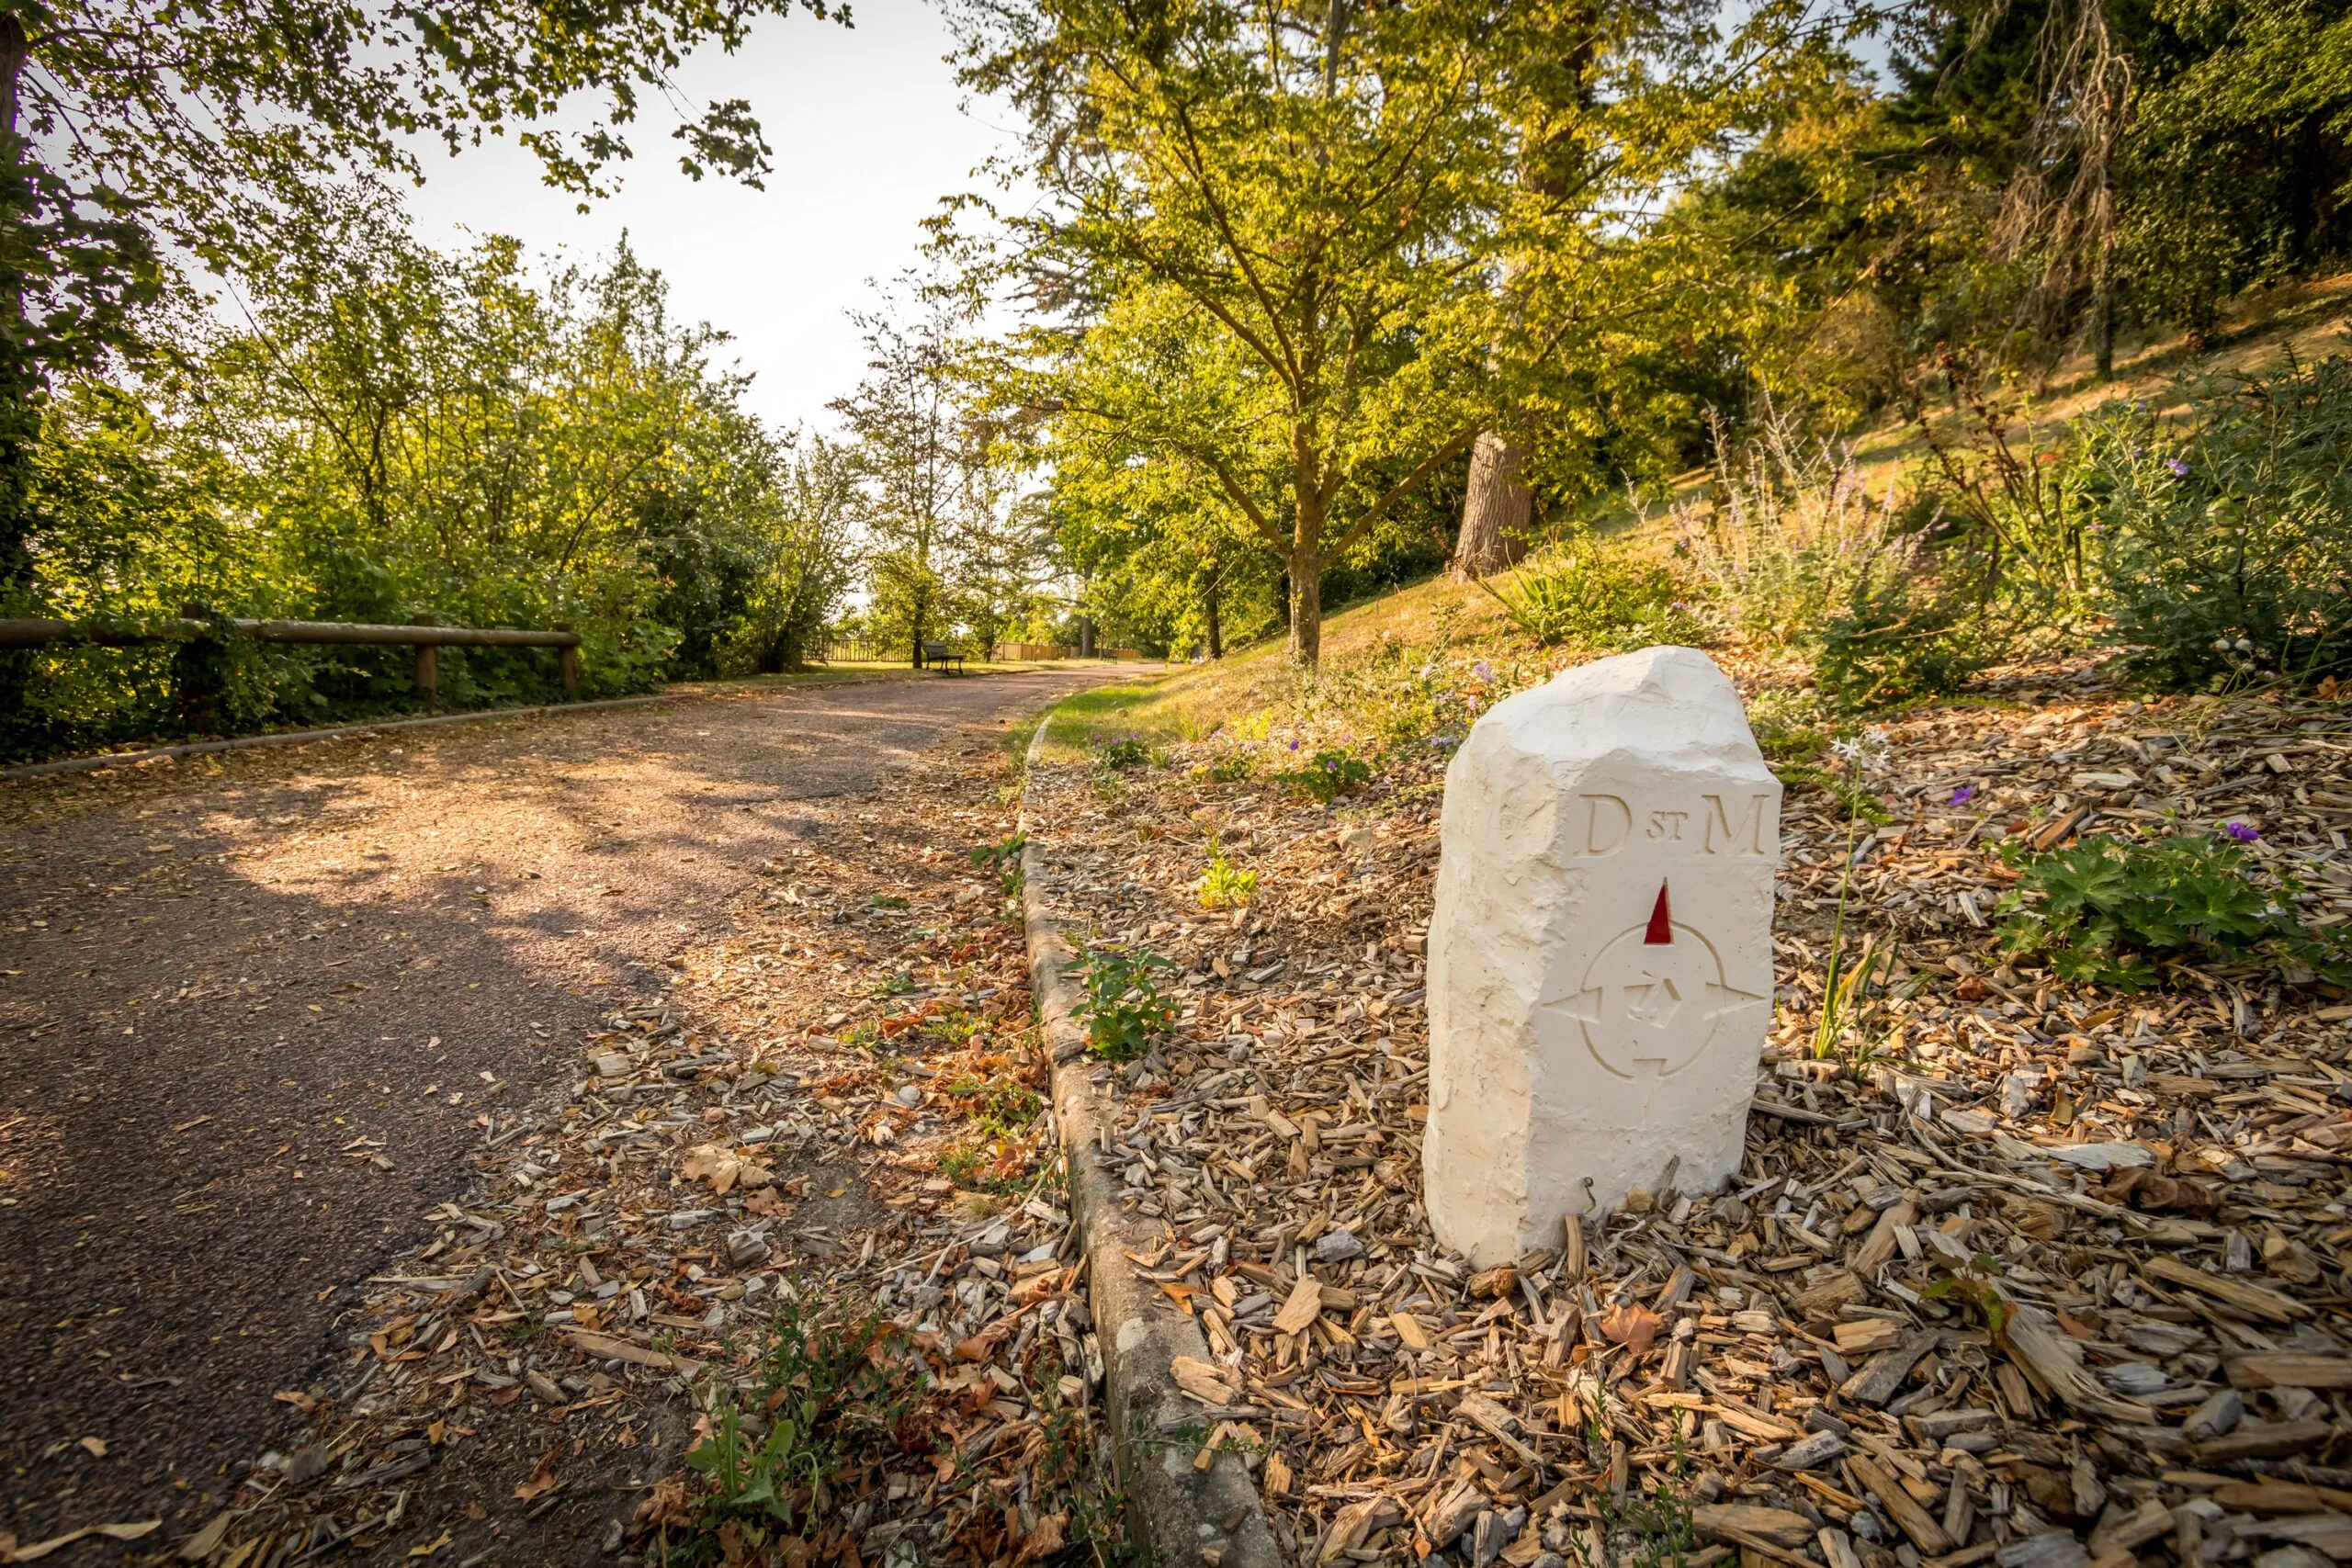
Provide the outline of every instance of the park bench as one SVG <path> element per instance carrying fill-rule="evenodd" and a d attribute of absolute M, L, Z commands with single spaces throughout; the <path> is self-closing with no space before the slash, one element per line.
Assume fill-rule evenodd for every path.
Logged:
<path fill-rule="evenodd" d="M 953 663 L 957 673 L 963 673 L 964 657 L 944 643 L 926 642 L 922 645 L 922 661 L 925 667 L 939 668 Z"/>

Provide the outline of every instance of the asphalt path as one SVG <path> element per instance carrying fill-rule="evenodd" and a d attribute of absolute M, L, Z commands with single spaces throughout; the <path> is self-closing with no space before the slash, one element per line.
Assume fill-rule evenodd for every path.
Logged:
<path fill-rule="evenodd" d="M 306 1387 L 330 1364 L 338 1297 L 426 1234 L 426 1211 L 457 1195 L 483 1118 L 521 1106 L 540 1074 L 560 1069 L 599 1012 L 657 988 L 667 957 L 716 928 L 766 861 L 808 832 L 811 802 L 835 808 L 960 730 L 996 729 L 1111 671 L 1051 671 L 718 694 L 665 706 L 496 721 L 0 785 L 0 1469 L 8 1478 L 0 1526 L 28 1543 L 75 1527 L 173 1514 L 198 1491 L 222 1496 L 282 1416 L 272 1396 Z M 127 1549 L 93 1541 L 90 1561 Z"/>

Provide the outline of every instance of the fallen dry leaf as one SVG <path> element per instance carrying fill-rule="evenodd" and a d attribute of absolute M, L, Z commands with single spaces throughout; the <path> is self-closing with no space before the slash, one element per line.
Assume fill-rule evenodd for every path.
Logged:
<path fill-rule="evenodd" d="M 513 1494 L 517 1501 L 527 1502 L 554 1490 L 562 1483 L 555 1474 L 555 1465 L 562 1450 L 562 1444 L 557 1443 L 540 1459 L 528 1478 L 517 1485 Z"/>
<path fill-rule="evenodd" d="M 1657 1314 L 1635 1303 L 1624 1303 L 1612 1307 L 1601 1315 L 1600 1322 L 1600 1332 L 1610 1342 L 1623 1346 L 1637 1355 L 1646 1350 L 1656 1339 L 1661 1325 Z"/>

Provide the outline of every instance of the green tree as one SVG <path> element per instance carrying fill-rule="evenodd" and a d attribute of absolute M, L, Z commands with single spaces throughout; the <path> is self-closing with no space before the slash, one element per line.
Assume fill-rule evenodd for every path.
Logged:
<path fill-rule="evenodd" d="M 980 657 L 992 660 L 999 646 L 1042 620 L 1047 606 L 1046 585 L 1057 570 L 1049 495 L 1045 491 L 1015 492 L 1015 476 L 1000 462 L 975 463 L 967 474 L 954 539 L 953 594 L 957 618 L 968 631 Z"/>
<path fill-rule="evenodd" d="M 978 453 L 960 400 L 961 335 L 971 323 L 970 307 L 955 290 L 910 272 L 884 291 L 876 308 L 853 315 L 868 349 L 868 373 L 853 393 L 831 403 L 854 436 L 870 488 L 865 521 L 872 617 L 909 648 L 910 663 L 921 665 L 923 641 L 937 640 L 944 626 L 953 585 L 949 571 L 954 537 Z"/>
<path fill-rule="evenodd" d="M 854 579 L 856 561 L 854 535 L 862 500 L 860 470 L 854 451 L 820 434 L 795 435 L 783 445 L 769 502 L 760 509 L 751 528 L 752 564 L 741 628 L 736 637 L 730 667 L 749 672 L 773 673 L 799 668 L 842 603 Z"/>
<path fill-rule="evenodd" d="M 1025 175 L 1049 198 L 1003 223 L 1006 260 L 1038 310 L 1000 368 L 999 396 L 1044 412 L 1056 465 L 1085 450 L 1122 447 L 1199 471 L 1273 555 L 1288 581 L 1291 656 L 1305 664 L 1318 658 L 1324 575 L 1405 499 L 1460 461 L 1501 410 L 1541 422 L 1566 400 L 1593 423 L 1591 389 L 1622 351 L 1602 332 L 1707 290 L 1703 271 L 1639 243 L 1646 214 L 1725 120 L 1718 96 L 1668 76 L 1661 65 L 1700 70 L 1713 39 L 1700 17 L 1671 7 L 1486 6 L 1475 4 L 1132 6 L 1094 0 L 975 4 L 960 13 L 966 85 L 1012 97 L 1030 119 Z M 1526 135 L 1515 85 L 1561 30 L 1598 39 L 1591 92 L 1557 108 L 1558 126 Z M 1577 142 L 1583 172 L 1555 190 L 1521 176 L 1532 156 Z"/>
<path fill-rule="evenodd" d="M 199 600 L 223 614 L 303 618 L 578 626 L 592 688 L 625 690 L 672 673 L 711 673 L 732 658 L 753 602 L 772 586 L 793 530 L 779 516 L 791 479 L 784 449 L 739 405 L 744 379 L 710 363 L 722 335 L 671 319 L 663 281 L 623 247 L 603 265 L 531 276 L 514 243 L 495 238 L 455 255 L 415 245 L 390 205 L 354 200 L 241 295 L 248 323 L 190 319 L 170 357 L 129 388 L 74 377 L 47 409 L 31 494 L 42 524 L 28 543 L 41 603 L 75 616 L 154 617 Z M 28 660 L 17 750 L 150 732 L 171 712 L 159 655 L 71 649 Z M 405 657 L 390 649 L 257 649 L 241 663 L 226 716 L 242 723 L 410 702 Z M 444 696 L 459 704 L 548 689 L 553 660 L 532 650 L 450 649 L 442 667 Z"/>
<path fill-rule="evenodd" d="M 30 540 L 42 523 L 31 509 L 41 406 L 56 377 L 108 364 L 144 346 L 139 320 L 164 290 L 166 245 L 224 271 L 256 253 L 274 266 L 287 256 L 289 224 L 354 171 L 419 175 L 418 140 L 437 140 L 453 150 L 514 128 L 556 185 L 587 197 L 605 188 L 610 166 L 631 154 L 626 134 L 646 96 L 674 101 L 672 73 L 697 44 L 737 47 L 757 17 L 792 8 L 796 0 L 654 0 L 621 7 L 550 6 L 521 0 L 436 7 L 333 0 L 243 0 L 159 6 L 132 0 L 0 0 L 0 615 L 38 610 Z M 769 154 L 747 104 L 717 102 L 674 127 L 682 166 L 758 182 Z M 26 655 L 0 655 L 0 724 L 20 713 Z M 548 123 L 583 96 L 602 97 L 602 109 L 576 134 Z"/>
<path fill-rule="evenodd" d="M 1253 531 L 1206 476 L 1179 460 L 1152 461 L 1147 452 L 1106 445 L 1069 450 L 1055 475 L 1052 508 L 1060 554 L 1085 583 L 1084 608 L 1119 643 L 1220 659 L 1229 642 L 1251 639 L 1280 621 L 1272 558 Z"/>

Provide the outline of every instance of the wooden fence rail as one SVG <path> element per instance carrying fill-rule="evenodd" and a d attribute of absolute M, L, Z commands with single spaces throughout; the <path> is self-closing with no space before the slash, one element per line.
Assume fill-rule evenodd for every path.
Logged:
<path fill-rule="evenodd" d="M 567 694 L 578 692 L 580 633 L 568 629 L 452 627 L 427 624 L 385 625 L 233 618 L 220 622 L 190 617 L 139 622 L 75 622 L 38 619 L 0 619 L 0 648 L 16 649 L 59 645 L 114 647 L 161 644 L 199 644 L 215 640 L 221 626 L 254 642 L 314 645 L 406 646 L 415 649 L 415 687 L 429 700 L 437 691 L 437 649 L 442 647 L 548 647 L 560 649 L 560 672 Z"/>

